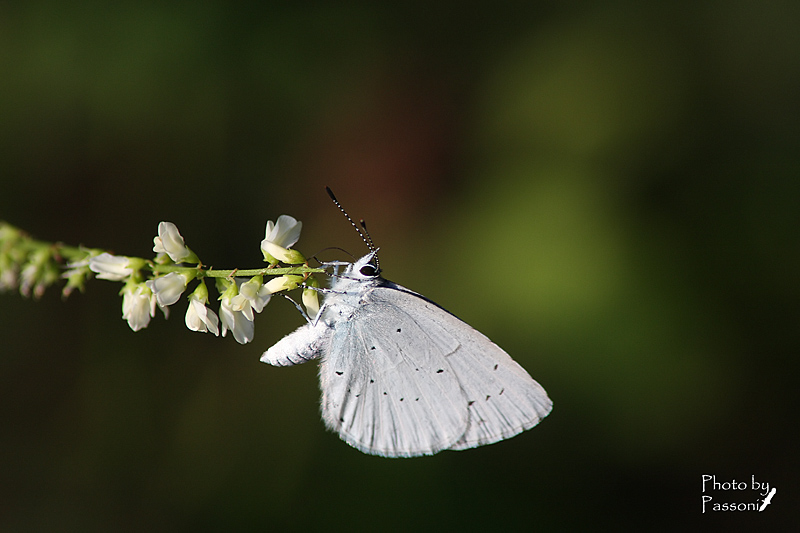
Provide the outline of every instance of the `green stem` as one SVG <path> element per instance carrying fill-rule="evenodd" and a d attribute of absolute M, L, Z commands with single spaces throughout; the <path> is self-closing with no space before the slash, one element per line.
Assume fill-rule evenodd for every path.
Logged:
<path fill-rule="evenodd" d="M 46 259 L 50 262 L 56 279 L 58 279 L 58 268 L 71 263 L 81 262 L 87 258 L 101 254 L 105 250 L 88 248 L 81 246 L 71 246 L 60 242 L 52 243 L 33 239 L 25 232 L 5 222 L 0 221 L 0 253 L 8 255 L 14 249 L 19 257 L 14 260 L 22 264 L 30 260 L 31 255 L 44 251 L 48 252 Z M 304 265 L 277 268 L 271 267 L 252 269 L 217 270 L 199 265 L 195 266 L 169 265 L 156 263 L 151 260 L 135 257 L 128 257 L 136 266 L 134 270 L 145 269 L 157 274 L 176 272 L 182 273 L 194 278 L 219 278 L 265 276 L 302 275 L 325 273 L 325 268 L 314 268 Z M 83 279 L 74 282 L 73 287 L 82 288 Z M 46 286 L 53 282 L 47 281 Z"/>
<path fill-rule="evenodd" d="M 186 267 L 175 265 L 162 265 L 154 264 L 150 267 L 153 272 L 160 273 L 179 272 L 195 274 L 199 277 L 219 278 L 236 277 L 252 277 L 258 275 L 268 275 L 272 276 L 289 275 L 302 275 L 308 273 L 323 273 L 326 271 L 321 268 L 314 268 L 303 265 L 295 267 L 248 269 L 222 270 L 212 269 L 205 270 L 192 267 Z"/>

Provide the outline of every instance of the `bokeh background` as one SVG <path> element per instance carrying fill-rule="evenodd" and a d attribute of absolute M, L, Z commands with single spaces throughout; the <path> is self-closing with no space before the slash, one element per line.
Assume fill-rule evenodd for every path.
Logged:
<path fill-rule="evenodd" d="M 323 429 L 315 365 L 276 369 L 258 362 L 261 352 L 302 322 L 289 302 L 274 300 L 256 321 L 256 340 L 249 345 L 190 332 L 183 326 L 184 301 L 135 335 L 120 317 L 119 284 L 99 281 L 63 302 L 56 288 L 35 302 L 11 292 L 0 296 L 0 531 L 449 530 L 796 530 L 800 505 L 798 443 L 800 320 L 800 8 L 795 1 L 727 2 L 425 2 L 321 3 L 129 2 L 0 2 L 0 217 L 42 239 L 103 248 L 149 258 L 158 221 L 172 220 L 205 263 L 221 268 L 257 268 L 265 222 L 287 212 L 305 222 L 298 248 L 307 254 L 338 245 L 358 256 L 366 250 L 322 189 L 329 184 L 354 217 L 367 219 L 387 277 L 434 299 L 494 339 L 547 388 L 556 406 L 540 427 L 490 447 L 411 460 L 388 460 L 360 454 Z M 767 481 L 778 490 L 766 512 L 701 513 L 702 474 L 724 481 Z M 754 492 L 713 493 L 717 502 L 753 502 Z"/>

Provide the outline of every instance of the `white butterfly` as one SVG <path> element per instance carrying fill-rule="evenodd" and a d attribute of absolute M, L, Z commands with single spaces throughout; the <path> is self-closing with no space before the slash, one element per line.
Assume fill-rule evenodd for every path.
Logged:
<path fill-rule="evenodd" d="M 334 274 L 317 318 L 283 338 L 263 354 L 261 361 L 277 366 L 295 365 L 320 357 L 320 384 L 322 391 L 322 416 L 327 426 L 349 444 L 363 452 L 388 457 L 409 457 L 436 453 L 444 449 L 461 450 L 504 440 L 534 426 L 551 411 L 552 403 L 544 389 L 503 350 L 479 332 L 425 297 L 381 277 L 374 251 L 348 266 L 342 275 Z"/>

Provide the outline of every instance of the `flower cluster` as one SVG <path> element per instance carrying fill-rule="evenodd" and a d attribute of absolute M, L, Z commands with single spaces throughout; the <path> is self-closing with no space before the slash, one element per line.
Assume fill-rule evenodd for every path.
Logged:
<path fill-rule="evenodd" d="M 61 265 L 64 259 L 68 260 L 92 252 L 88 250 L 58 245 L 35 240 L 19 229 L 4 222 L 0 222 L 0 293 L 18 288 L 22 296 L 40 298 L 47 287 L 62 278 Z M 67 296 L 76 288 L 83 290 L 83 280 L 65 275 L 67 282 L 62 295 Z"/>
<path fill-rule="evenodd" d="M 303 255 L 292 248 L 299 239 L 302 223 L 287 215 L 282 215 L 275 222 L 267 221 L 265 237 L 261 242 L 262 255 L 269 266 L 261 269 L 222 271 L 205 268 L 195 253 L 188 247 L 174 223 L 160 222 L 153 247 L 156 257 L 152 260 L 111 254 L 102 250 L 71 247 L 35 241 L 13 226 L 0 222 L 0 291 L 18 287 L 22 295 L 39 297 L 47 286 L 63 278 L 68 279 L 62 293 L 67 296 L 76 288 L 82 291 L 86 280 L 93 276 L 99 279 L 122 282 L 122 315 L 134 332 L 147 327 L 159 308 L 167 317 L 170 305 L 176 304 L 192 282 L 199 281 L 189 294 L 185 323 L 190 330 L 225 336 L 230 331 L 236 341 L 243 344 L 253 340 L 255 313 L 260 313 L 271 299 L 272 294 L 305 285 L 302 300 L 310 317 L 315 316 L 319 309 L 317 291 L 307 287 L 319 287 L 318 282 L 309 274 L 320 270 L 309 268 Z M 209 293 L 205 281 L 207 277 L 215 278 L 220 301 L 218 314 L 209 307 Z M 66 259 L 66 271 L 62 272 L 62 263 Z M 274 276 L 265 282 L 264 276 Z"/>

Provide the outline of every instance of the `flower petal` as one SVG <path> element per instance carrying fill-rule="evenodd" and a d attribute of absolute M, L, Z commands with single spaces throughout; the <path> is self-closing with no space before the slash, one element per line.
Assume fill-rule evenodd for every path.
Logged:
<path fill-rule="evenodd" d="M 222 336 L 226 336 L 227 331 L 231 331 L 236 341 L 241 344 L 245 344 L 253 340 L 254 334 L 254 322 L 246 317 L 242 311 L 236 311 L 231 308 L 231 298 L 223 297 L 220 306 L 220 317 L 222 325 Z"/>
<path fill-rule="evenodd" d="M 91 270 L 96 273 L 98 279 L 104 279 L 114 281 L 121 281 L 130 276 L 133 272 L 129 265 L 129 258 L 122 256 L 116 256 L 105 252 L 89 259 L 88 265 Z"/>
<path fill-rule="evenodd" d="M 275 226 L 275 230 L 277 234 L 277 238 L 272 241 L 277 244 L 286 248 L 290 248 L 298 242 L 302 228 L 302 222 L 296 220 L 295 218 L 288 215 L 281 215 L 278 219 Z"/>
<path fill-rule="evenodd" d="M 281 215 L 275 223 L 268 221 L 266 225 L 265 237 L 261 243 L 261 248 L 265 256 L 265 260 L 272 262 L 271 257 L 286 262 L 288 248 L 291 248 L 299 239 L 302 227 L 302 223 L 288 215 Z M 273 249 L 276 253 L 271 253 L 269 249 Z"/>
<path fill-rule="evenodd" d="M 153 251 L 157 253 L 166 253 L 175 263 L 179 263 L 189 258 L 194 254 L 185 246 L 184 240 L 176 225 L 170 222 L 161 221 L 158 227 L 158 236 L 154 238 L 154 244 Z"/>
<path fill-rule="evenodd" d="M 165 275 L 146 282 L 147 287 L 155 294 L 159 306 L 165 307 L 176 303 L 185 289 L 188 282 L 187 277 L 180 273 L 176 272 L 172 272 Z"/>
<path fill-rule="evenodd" d="M 134 332 L 147 327 L 155 311 L 156 300 L 151 291 L 142 284 L 136 285 L 128 285 L 123 290 L 123 319 L 127 320 L 129 325 Z"/>
<path fill-rule="evenodd" d="M 188 328 L 193 331 L 206 332 L 210 332 L 217 336 L 220 334 L 218 328 L 219 320 L 217 316 L 212 310 L 208 309 L 202 301 L 195 297 L 191 297 L 189 301 L 189 305 L 186 312 L 185 322 Z"/>

